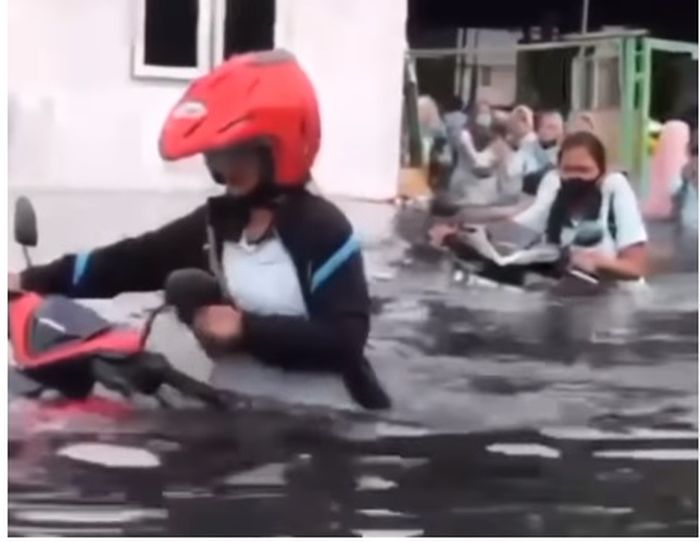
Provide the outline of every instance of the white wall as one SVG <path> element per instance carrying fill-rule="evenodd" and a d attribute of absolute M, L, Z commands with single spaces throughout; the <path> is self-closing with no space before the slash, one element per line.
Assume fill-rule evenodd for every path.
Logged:
<path fill-rule="evenodd" d="M 16 187 L 28 186 L 45 188 L 185 190 L 210 188 L 211 183 L 198 158 L 175 164 L 162 163 L 157 153 L 157 140 L 162 121 L 185 88 L 185 82 L 159 81 L 135 81 L 131 76 L 131 50 L 136 0 L 9 0 L 9 140 L 10 183 Z M 393 196 L 397 180 L 402 56 L 405 40 L 406 0 L 331 2 L 324 0 L 278 0 L 277 42 L 297 53 L 313 78 L 320 95 L 324 134 L 323 147 L 315 173 L 323 192 L 377 198 Z"/>
<path fill-rule="evenodd" d="M 489 66 L 491 70 L 491 85 L 484 85 L 482 80 L 477 90 L 477 98 L 488 100 L 491 104 L 504 106 L 512 105 L 515 99 L 517 78 L 517 44 L 522 35 L 521 31 L 483 29 L 466 29 L 466 46 L 478 55 L 478 61 L 481 66 Z M 471 69 L 467 67 L 464 72 L 463 88 L 467 94 L 471 83 Z"/>
<path fill-rule="evenodd" d="M 114 189 L 143 189 L 160 190 L 202 188 L 210 183 L 202 173 L 199 160 L 191 160 L 175 165 L 162 163 L 157 153 L 157 139 L 162 121 L 185 87 L 185 82 L 136 81 L 131 78 L 131 49 L 134 0 L 10 0 L 8 7 L 9 28 L 8 81 L 10 105 L 9 163 L 10 183 L 15 186 L 38 186 L 47 188 Z"/>
<path fill-rule="evenodd" d="M 398 183 L 403 70 L 403 56 L 407 47 L 405 33 L 408 0 L 277 0 L 276 45 L 290 49 L 296 54 L 315 84 L 319 95 L 322 119 L 323 143 L 314 173 L 322 190 L 329 193 L 376 199 L 395 197 Z"/>

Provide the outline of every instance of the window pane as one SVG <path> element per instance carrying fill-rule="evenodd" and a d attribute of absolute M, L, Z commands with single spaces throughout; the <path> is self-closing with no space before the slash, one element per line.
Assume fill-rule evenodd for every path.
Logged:
<path fill-rule="evenodd" d="M 145 63 L 149 65 L 179 67 L 197 67 L 197 46 L 198 0 L 145 0 Z"/>
<path fill-rule="evenodd" d="M 226 13 L 224 33 L 224 54 L 225 58 L 235 53 L 242 53 L 257 50 L 272 49 L 274 45 L 275 0 L 226 0 Z"/>

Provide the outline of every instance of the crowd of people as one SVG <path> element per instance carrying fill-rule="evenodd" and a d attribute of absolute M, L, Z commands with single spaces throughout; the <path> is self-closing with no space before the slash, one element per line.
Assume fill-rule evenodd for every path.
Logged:
<path fill-rule="evenodd" d="M 574 115 L 567 126 L 561 113 L 555 110 L 541 110 L 536 113 L 527 105 L 518 105 L 509 112 L 494 108 L 486 100 L 480 100 L 467 110 L 459 98 L 454 98 L 445 108 L 445 113 L 441 116 L 436 102 L 430 96 L 421 96 L 418 105 L 424 156 L 429 165 L 431 186 L 435 191 L 449 196 L 453 201 L 473 205 L 494 205 L 512 200 L 521 193 L 534 195 L 545 174 L 556 167 L 558 152 L 566 134 L 579 131 L 594 132 L 592 119 L 586 114 Z"/>
<path fill-rule="evenodd" d="M 636 280 L 644 277 L 648 270 L 648 237 L 640 206 L 627 175 L 610 167 L 604 144 L 596 133 L 594 121 L 586 112 L 575 115 L 566 124 L 562 114 L 555 110 L 543 110 L 536 113 L 526 105 L 518 105 L 508 112 L 496 110 L 482 100 L 466 111 L 456 99 L 439 122 L 433 117 L 432 137 L 424 136 L 425 154 L 431 161 L 429 181 L 438 201 L 448 202 L 451 209 L 485 205 L 493 208 L 492 219 L 508 219 L 541 234 L 545 242 L 568 247 L 579 224 L 594 221 L 604 233 L 597 247 L 574 252 L 572 262 L 576 267 L 593 274 L 624 280 Z M 671 216 L 683 227 L 697 232 L 697 121 L 688 120 L 690 140 L 687 146 L 687 163 L 668 184 L 672 190 L 673 211 Z M 433 243 L 440 246 L 453 244 L 459 228 L 449 225 L 438 225 L 429 232 Z M 429 97 L 423 97 L 419 107 L 437 108 Z"/>

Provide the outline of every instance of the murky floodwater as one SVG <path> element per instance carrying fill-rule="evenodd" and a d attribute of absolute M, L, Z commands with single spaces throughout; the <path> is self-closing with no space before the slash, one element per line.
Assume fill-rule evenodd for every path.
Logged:
<path fill-rule="evenodd" d="M 173 411 L 157 410 L 146 401 L 137 412 L 117 422 L 102 418 L 48 417 L 36 413 L 29 404 L 10 401 L 9 521 L 11 534 L 170 535 L 610 535 L 697 534 L 697 273 L 666 273 L 653 279 L 648 291 L 597 298 L 560 299 L 543 294 L 466 288 L 451 282 L 446 264 L 415 256 L 407 260 L 401 242 L 379 239 L 367 255 L 375 312 L 368 354 L 396 402 L 392 412 L 378 416 L 358 413 L 334 378 L 313 378 L 243 367 L 231 387 L 260 399 L 254 408 L 224 415 L 188 407 Z M 165 317 L 155 328 L 151 346 L 165 352 L 181 368 L 205 379 L 212 368 L 184 329 Z M 97 307 L 121 319 L 137 318 L 158 300 L 153 296 L 125 296 Z M 55 223 L 46 236 L 57 240 L 43 255 L 80 245 Z M 44 199 L 41 204 L 56 217 L 61 214 Z M 38 204 L 42 229 L 49 225 Z M 150 214 L 138 223 L 159 221 Z"/>

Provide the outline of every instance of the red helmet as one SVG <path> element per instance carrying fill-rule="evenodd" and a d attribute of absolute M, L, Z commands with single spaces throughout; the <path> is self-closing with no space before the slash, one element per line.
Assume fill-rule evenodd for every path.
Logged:
<path fill-rule="evenodd" d="M 292 54 L 283 50 L 270 51 L 234 56 L 207 75 L 195 80 L 169 115 L 162 129 L 159 146 L 161 155 L 165 160 L 174 160 L 210 151 L 229 148 L 242 144 L 259 141 L 269 145 L 274 163 L 275 182 L 284 186 L 300 185 L 306 182 L 320 144 L 320 123 L 317 100 L 312 84 Z"/>

